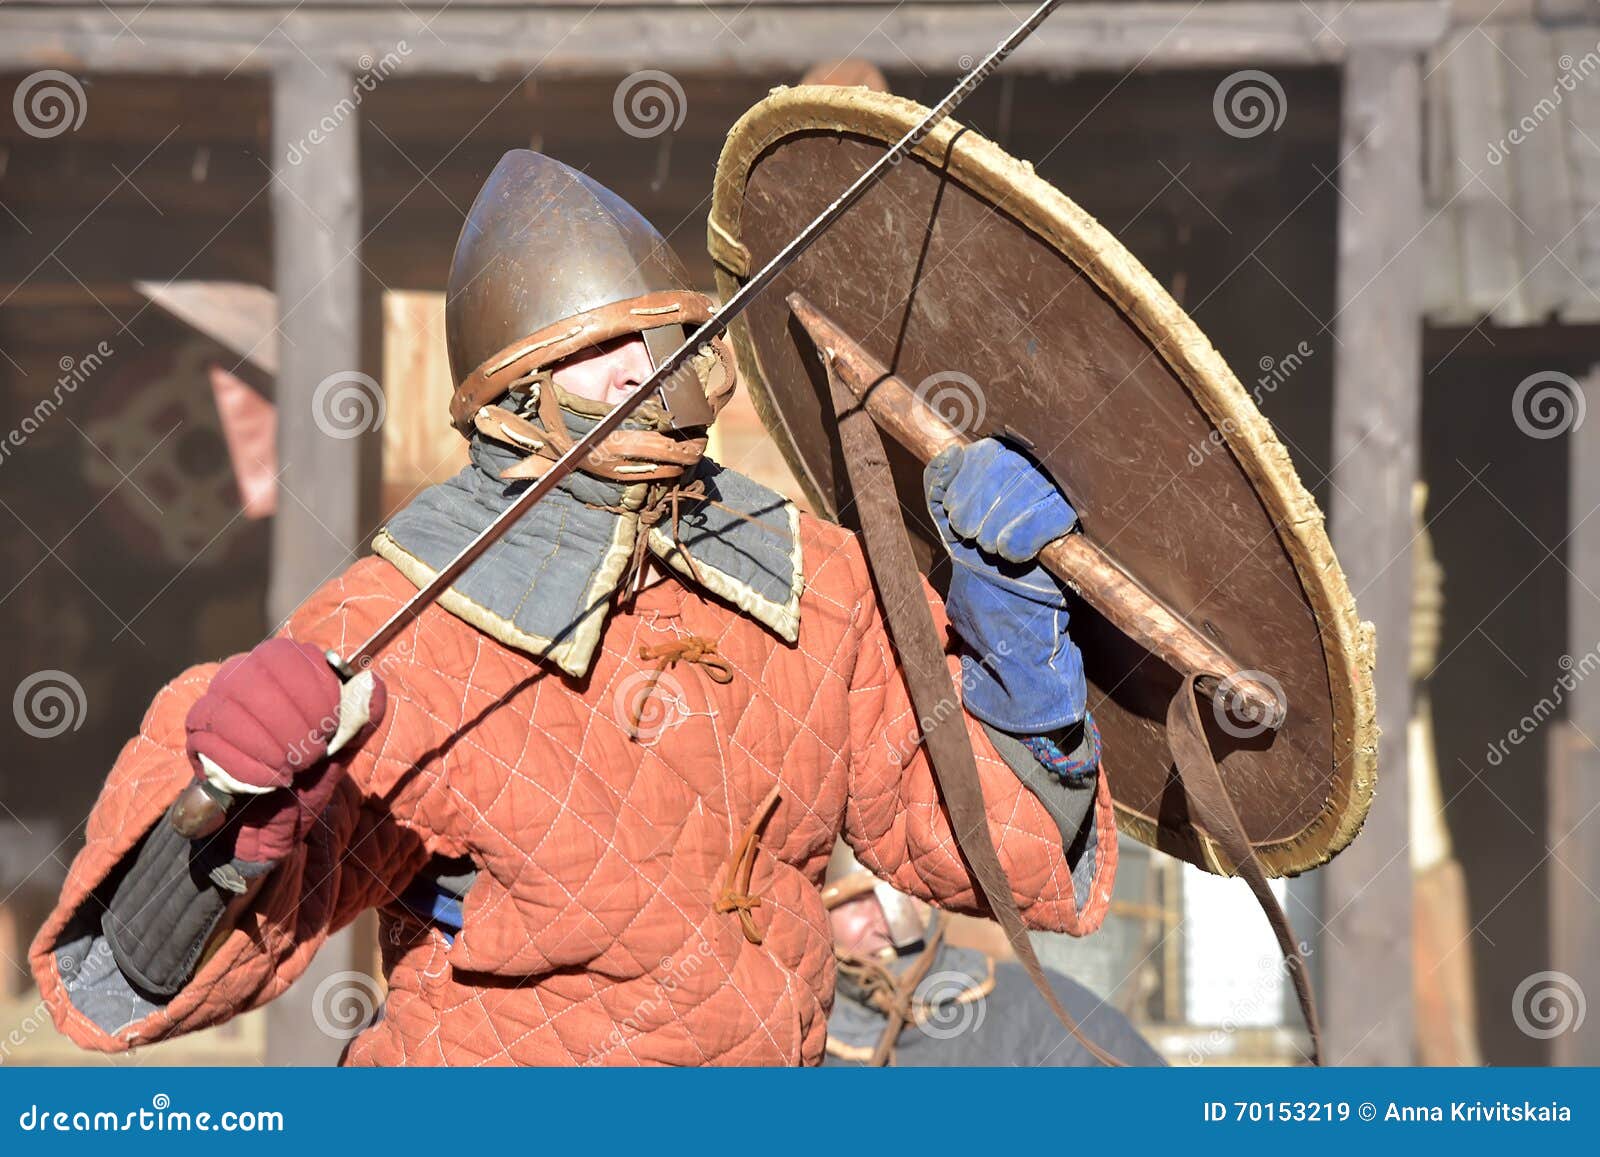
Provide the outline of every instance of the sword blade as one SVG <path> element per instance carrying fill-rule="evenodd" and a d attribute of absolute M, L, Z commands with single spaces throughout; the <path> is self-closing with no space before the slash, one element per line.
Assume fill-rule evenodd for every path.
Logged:
<path fill-rule="evenodd" d="M 968 72 L 933 109 L 863 173 L 681 344 L 634 393 L 621 401 L 552 465 L 352 653 L 333 664 L 346 678 L 370 665 L 373 658 L 527 512 L 561 483 L 572 471 L 672 376 L 682 370 L 701 346 L 723 335 L 734 321 L 845 212 L 907 156 L 1020 46 L 1064 0 L 1046 0 Z"/>

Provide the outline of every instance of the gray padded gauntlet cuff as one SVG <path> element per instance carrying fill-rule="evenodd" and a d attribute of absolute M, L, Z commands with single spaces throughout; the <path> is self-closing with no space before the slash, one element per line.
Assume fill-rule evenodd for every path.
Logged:
<path fill-rule="evenodd" d="M 102 931 L 120 971 L 142 993 L 159 998 L 171 998 L 189 981 L 210 938 L 234 897 L 246 889 L 248 879 L 270 870 L 271 864 L 245 864 L 229 859 L 230 840 L 188 841 L 164 817 L 148 834 L 126 874 L 120 882 L 102 919 Z"/>
<path fill-rule="evenodd" d="M 1054 820 L 1062 837 L 1064 854 L 1072 872 L 1076 901 L 1081 906 L 1086 904 L 1096 871 L 1098 832 L 1095 820 L 1096 791 L 1093 785 L 1073 786 L 1063 782 L 1040 762 L 1020 740 L 985 723 L 984 728 L 997 751 Z"/>

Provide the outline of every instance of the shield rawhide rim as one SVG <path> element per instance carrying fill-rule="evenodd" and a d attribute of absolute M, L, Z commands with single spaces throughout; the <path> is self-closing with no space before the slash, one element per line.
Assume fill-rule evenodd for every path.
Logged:
<path fill-rule="evenodd" d="M 1315 716 L 1317 769 L 1298 768 L 1286 739 L 1278 757 L 1234 748 L 1218 758 L 1226 775 L 1230 756 L 1241 756 L 1229 787 L 1244 811 L 1264 789 L 1303 789 L 1293 830 L 1275 830 L 1263 838 L 1246 810 L 1245 826 L 1264 869 L 1274 875 L 1294 874 L 1324 863 L 1349 843 L 1364 821 L 1375 785 L 1377 736 L 1372 683 L 1373 643 L 1325 533 L 1323 516 L 1264 417 L 1198 327 L 1121 244 L 1065 195 L 980 135 L 948 120 L 929 134 L 910 159 L 938 188 L 928 220 L 943 223 L 949 187 L 975 199 L 1031 245 L 1044 244 L 1087 281 L 1144 346 L 1144 355 L 1181 385 L 1221 458 L 1254 491 L 1268 535 L 1248 549 L 1254 555 L 1274 535 L 1301 589 L 1290 593 L 1315 622 L 1301 628 L 1311 645 L 1281 660 L 1315 667 L 1300 682 L 1316 689 L 1299 708 Z M 927 110 L 909 100 L 856 88 L 806 87 L 778 90 L 747 112 L 731 130 L 719 162 L 707 235 L 720 293 L 727 297 L 798 224 L 787 219 L 768 223 L 774 237 L 745 232 L 752 217 L 779 211 L 746 199 L 760 168 L 793 147 L 815 167 L 829 163 L 823 140 L 851 172 L 818 174 L 815 211 L 841 190 L 855 170 L 913 127 Z M 782 334 L 774 304 L 799 287 L 825 312 L 834 306 L 826 285 L 803 281 L 808 270 L 826 269 L 826 238 L 731 329 L 743 377 L 762 419 L 819 513 L 833 517 L 834 503 L 818 472 L 833 473 L 830 463 L 805 453 L 784 412 L 781 374 L 796 374 L 778 340 L 805 342 L 803 335 Z M 1167 789 L 1149 787 L 1163 776 L 1153 741 L 1161 717 L 1139 718 L 1091 690 L 1091 708 L 1108 712 L 1107 764 L 1121 826 L 1132 835 L 1217 873 L 1228 871 L 1226 856 L 1182 815 L 1170 816 Z M 844 216 L 835 232 L 857 214 L 885 213 L 897 179 L 905 189 L 920 175 L 897 173 Z M 839 280 L 870 279 L 883 254 L 851 250 L 857 264 L 838 263 Z M 924 283 L 919 264 L 901 324 L 929 325 L 917 312 Z M 1093 538 L 1097 513 L 1082 501 L 1069 472 L 1058 472 Z M 918 356 L 912 340 L 881 358 L 901 374 L 900 355 Z M 1145 800 L 1136 806 L 1125 797 L 1136 778 L 1144 776 Z M 1272 657 L 1254 639 L 1258 668 L 1272 673 Z M 768 199 L 795 195 L 771 178 Z M 1296 697 L 1290 696 L 1288 729 L 1296 725 Z M 1154 588 L 1161 575 L 1133 574 Z M 1144 753 L 1132 770 L 1126 763 L 1134 749 Z M 926 231 L 930 248 L 939 236 L 937 228 Z M 1099 543 L 1116 558 L 1117 543 Z M 1256 656 L 1235 654 L 1243 666 Z M 891 228 L 857 222 L 859 229 Z"/>

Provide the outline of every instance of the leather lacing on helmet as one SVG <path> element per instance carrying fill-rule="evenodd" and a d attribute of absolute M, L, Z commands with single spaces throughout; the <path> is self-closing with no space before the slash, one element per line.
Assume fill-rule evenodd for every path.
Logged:
<path fill-rule="evenodd" d="M 682 290 L 655 292 L 590 310 L 549 326 L 503 348 L 472 371 L 458 386 L 450 404 L 452 421 L 463 434 L 468 433 L 482 408 L 534 379 L 567 358 L 621 336 L 641 333 L 668 323 L 681 324 L 687 332 L 710 318 L 716 310 L 713 302 L 702 294 Z M 687 368 L 698 377 L 704 394 L 703 425 L 716 415 L 732 395 L 738 382 L 736 361 L 731 345 L 724 335 L 703 346 Z"/>
<path fill-rule="evenodd" d="M 563 416 L 566 411 L 598 420 L 608 407 L 578 398 L 555 385 L 547 368 L 518 381 L 511 397 L 520 401 L 514 410 L 498 404 L 480 406 L 471 423 L 479 434 L 523 452 L 525 457 L 500 473 L 505 480 L 532 480 L 544 475 L 576 442 Z M 693 433 L 663 430 L 664 417 L 659 407 L 649 401 L 638 408 L 636 425 L 612 432 L 579 466 L 587 474 L 622 483 L 666 481 L 680 477 L 702 458 L 708 441 L 705 429 Z"/>

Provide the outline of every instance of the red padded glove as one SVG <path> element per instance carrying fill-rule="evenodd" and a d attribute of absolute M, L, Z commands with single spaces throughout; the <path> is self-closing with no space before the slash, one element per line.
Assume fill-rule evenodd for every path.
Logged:
<path fill-rule="evenodd" d="M 386 705 L 386 689 L 373 673 L 364 672 L 345 689 L 321 652 L 312 646 L 276 637 L 221 665 L 206 693 L 192 706 L 186 719 L 187 749 L 196 776 L 240 799 L 226 829 L 235 833 L 234 858 L 254 863 L 275 862 L 292 852 L 330 800 L 343 769 L 326 759 L 336 736 L 347 743 L 357 731 L 381 721 Z M 359 701 L 360 692 L 367 691 L 365 704 Z"/>

